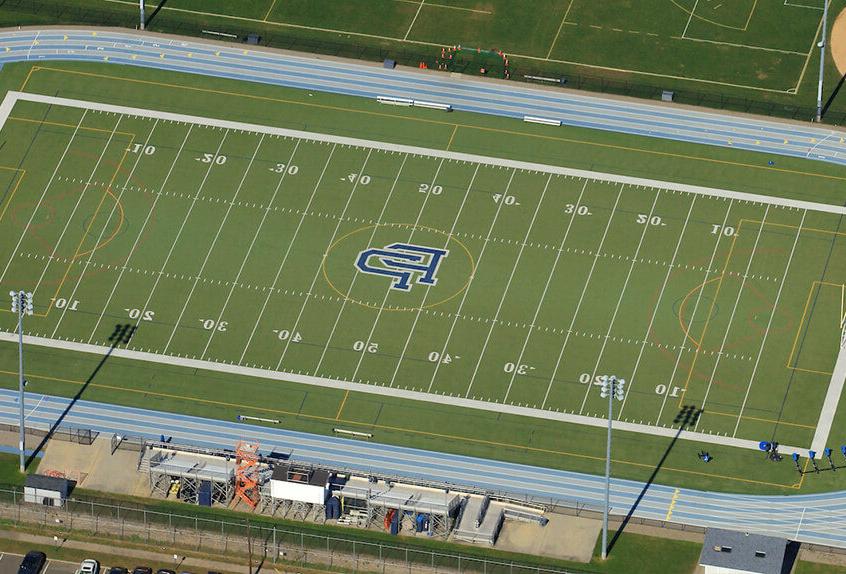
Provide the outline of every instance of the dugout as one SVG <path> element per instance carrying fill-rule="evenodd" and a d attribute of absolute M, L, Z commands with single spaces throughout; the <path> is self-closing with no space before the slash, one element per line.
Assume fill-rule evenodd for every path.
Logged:
<path fill-rule="evenodd" d="M 30 503 L 38 504 L 57 507 L 63 506 L 72 488 L 72 483 L 68 479 L 35 474 L 31 474 L 26 477 L 24 489 L 24 501 Z"/>

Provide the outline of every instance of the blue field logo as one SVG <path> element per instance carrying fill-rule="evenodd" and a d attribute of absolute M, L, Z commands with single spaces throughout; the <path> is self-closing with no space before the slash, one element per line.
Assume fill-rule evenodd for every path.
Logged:
<path fill-rule="evenodd" d="M 449 255 L 449 250 L 428 247 L 406 243 L 394 243 L 381 248 L 369 248 L 359 253 L 354 266 L 360 271 L 367 274 L 386 276 L 392 278 L 391 288 L 406 291 L 410 290 L 413 282 L 432 286 L 437 283 L 436 275 L 441 262 Z"/>

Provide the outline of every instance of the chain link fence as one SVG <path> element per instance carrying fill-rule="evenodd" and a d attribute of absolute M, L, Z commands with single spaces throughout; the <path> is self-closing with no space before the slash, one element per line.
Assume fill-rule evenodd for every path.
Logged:
<path fill-rule="evenodd" d="M 399 544 L 382 543 L 338 535 L 324 534 L 237 519 L 227 520 L 158 511 L 111 502 L 71 498 L 63 508 L 24 503 L 22 489 L 3 486 L 0 490 L 0 519 L 23 525 L 36 525 L 52 531 L 70 531 L 117 538 L 152 545 L 204 552 L 214 555 L 251 555 L 258 561 L 324 565 L 354 572 L 380 572 L 384 574 L 452 573 L 515 574 L 585 574 L 578 570 L 564 570 L 548 566 L 495 559 L 469 553 L 453 553 Z"/>
<path fill-rule="evenodd" d="M 437 68 L 440 48 L 427 49 L 401 42 L 302 30 L 265 23 L 224 18 L 219 16 L 168 11 L 163 16 L 154 9 L 148 12 L 148 30 L 175 34 L 220 39 L 215 34 L 231 36 L 234 41 L 245 41 L 251 33 L 260 36 L 262 46 L 369 61 L 395 60 L 399 64 L 416 67 L 423 63 L 430 68 Z M 676 103 L 811 122 L 816 116 L 816 107 L 809 105 L 794 105 L 796 96 L 774 96 L 772 100 L 747 98 L 718 91 L 686 89 L 673 79 L 654 83 L 636 82 L 607 76 L 575 73 L 578 67 L 549 62 L 510 58 L 510 79 L 555 85 L 582 90 L 656 100 L 660 99 L 664 90 L 673 90 Z M 49 24 L 110 26 L 128 28 L 138 28 L 137 6 L 88 2 L 81 0 L 0 0 L 0 26 L 44 25 Z M 825 122 L 837 125 L 846 123 L 846 111 L 828 109 L 824 117 Z M 479 69 L 470 66 L 455 71 L 478 74 Z M 488 75 L 499 75 L 503 70 L 489 69 Z"/>

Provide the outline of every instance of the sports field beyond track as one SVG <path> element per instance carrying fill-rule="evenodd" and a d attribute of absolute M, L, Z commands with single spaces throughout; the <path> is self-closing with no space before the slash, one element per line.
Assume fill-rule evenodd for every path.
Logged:
<path fill-rule="evenodd" d="M 250 25 L 274 25 L 292 32 L 316 34 L 336 42 L 339 34 L 352 41 L 400 43 L 424 53 L 439 54 L 443 46 L 461 45 L 466 47 L 503 50 L 514 58 L 541 63 L 579 64 L 585 71 L 623 79 L 648 78 L 650 83 L 663 79 L 693 81 L 710 90 L 744 88 L 753 92 L 796 93 L 808 68 L 822 20 L 822 0 L 641 0 L 637 1 L 539 0 L 516 2 L 509 0 L 357 0 L 340 3 L 333 0 L 258 0 L 250 2 L 221 1 L 211 5 L 201 0 L 169 0 L 155 18 L 192 18 L 198 25 L 213 28 L 227 21 L 240 27 Z M 130 0 L 101 0 L 112 4 L 134 5 Z"/>

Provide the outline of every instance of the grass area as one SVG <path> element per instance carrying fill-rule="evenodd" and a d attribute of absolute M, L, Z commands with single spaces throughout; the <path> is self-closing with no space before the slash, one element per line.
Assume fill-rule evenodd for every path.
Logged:
<path fill-rule="evenodd" d="M 19 470 L 19 459 L 17 455 L 6 453 L 0 453 L 0 484 L 4 484 L 18 486 L 22 486 L 25 481 L 25 475 L 21 474 Z M 36 457 L 27 467 L 27 474 L 31 474 L 36 473 L 41 459 Z"/>
<path fill-rule="evenodd" d="M 676 89 L 677 101 L 810 119 L 813 115 L 818 54 L 814 46 L 820 30 L 822 1 L 765 5 L 753 0 L 740 0 L 729 4 L 651 0 L 647 3 L 534 0 L 522 3 L 518 11 L 509 0 L 452 0 L 436 3 L 419 3 L 409 0 L 354 1 L 338 4 L 329 0 L 290 1 L 216 2 L 213 7 L 197 0 L 170 0 L 159 10 L 148 4 L 149 30 L 201 36 L 204 29 L 245 36 L 250 33 L 260 33 L 265 45 L 378 60 L 389 56 L 412 66 L 423 60 L 437 68 L 441 47 L 457 45 L 503 50 L 509 54 L 513 78 L 526 73 L 569 76 L 569 85 L 587 89 L 629 93 L 657 99 L 661 89 Z M 137 7 L 129 0 L 68 0 L 45 2 L 7 1 L 0 24 L 83 23 L 137 27 Z M 840 77 L 830 59 L 825 78 L 832 93 Z M 835 100 L 830 110 L 832 120 L 837 122 L 846 106 Z M 501 75 L 502 69 L 494 57 L 485 67 L 494 75 Z M 830 8 L 833 17 L 845 4 L 835 0 Z M 462 60 L 473 65 L 461 71 L 477 73 L 477 62 Z"/>
<path fill-rule="evenodd" d="M 20 87 L 26 77 L 26 90 L 77 98 L 117 102 L 127 105 L 219 117 L 221 109 L 229 119 L 401 143 L 521 159 L 749 191 L 842 204 L 842 171 L 824 163 L 779 158 L 774 167 L 767 164 L 767 156 L 569 128 L 562 138 L 547 129 L 519 124 L 505 119 L 468 115 L 454 116 L 398 110 L 387 113 L 370 102 L 321 94 L 311 95 L 291 90 L 180 75 L 106 66 L 53 64 L 34 68 L 22 65 L 6 66 L 0 79 L 8 88 Z M 86 390 L 85 398 L 222 418 L 248 413 L 281 415 L 291 428 L 327 433 L 339 421 L 375 431 L 380 441 L 501 458 L 589 472 L 600 472 L 602 433 L 572 425 L 561 425 L 507 416 L 463 411 L 446 407 L 425 407 L 406 401 L 353 394 L 346 398 L 339 391 L 303 387 L 283 383 L 141 364 L 111 359 Z M 68 310 L 75 300 L 88 302 L 107 295 L 119 273 L 109 266 L 119 265 L 129 251 L 149 209 L 152 195 L 138 188 L 156 189 L 166 174 L 167 153 L 172 160 L 185 133 L 184 125 L 163 126 L 154 155 L 142 156 L 131 178 L 129 171 L 136 156 L 128 154 L 124 170 L 115 172 L 115 164 L 130 140 L 144 142 L 152 126 L 134 118 L 121 118 L 121 132 L 106 144 L 117 117 L 90 116 L 84 127 L 110 130 L 104 133 L 87 129 L 66 165 L 74 170 L 55 189 L 77 194 L 82 188 L 77 181 L 91 173 L 101 151 L 106 150 L 95 181 L 106 180 L 117 172 L 116 186 L 130 179 L 137 192 L 130 192 L 123 207 L 126 222 L 109 245 L 97 249 L 84 276 L 69 272 L 66 291 L 55 295 L 51 315 L 31 321 L 32 331 L 49 334 L 63 316 L 58 335 L 87 339 L 103 308 Z M 470 292 L 467 303 L 494 315 L 519 252 L 517 245 L 525 236 L 538 205 L 536 227 L 543 237 L 530 235 L 529 243 L 551 245 L 562 239 L 568 202 L 576 206 L 580 188 L 575 182 L 563 181 L 540 201 L 544 182 L 531 174 L 519 174 L 517 190 L 521 205 L 500 205 L 492 194 L 504 192 L 505 182 L 493 171 L 481 177 L 488 178 L 478 190 L 469 195 L 474 216 L 455 228 L 468 235 L 465 242 L 476 260 L 481 252 L 482 238 L 499 207 L 505 215 L 498 223 L 496 236 L 511 241 L 492 244 L 479 268 L 490 287 Z M 314 369 L 325 349 L 323 362 L 347 377 L 354 373 L 360 358 L 362 368 L 391 375 L 410 331 L 409 314 L 382 313 L 372 336 L 369 331 L 380 311 L 328 298 L 338 295 L 318 277 L 321 299 L 312 299 L 304 312 L 311 318 L 302 323 L 317 326 L 321 335 L 308 334 L 317 345 L 289 344 L 294 350 L 292 369 Z M 534 366 L 550 375 L 555 366 L 549 355 L 557 354 L 563 340 L 562 333 L 546 332 L 530 340 L 526 348 L 534 362 L 512 358 L 523 344 L 527 329 L 512 333 L 508 328 L 490 329 L 490 323 L 459 325 L 453 337 L 462 350 L 448 353 L 465 358 L 438 366 L 440 391 L 457 393 L 467 388 L 451 385 L 468 384 L 478 363 L 477 378 L 488 399 L 498 392 L 500 400 L 513 376 L 516 388 L 512 392 L 527 393 L 519 402 L 539 402 L 541 393 L 531 389 L 539 379 L 516 372 L 505 372 L 507 364 Z M 767 465 L 751 454 L 690 443 L 675 447 L 657 480 L 723 490 L 787 492 L 794 489 L 798 478 L 788 464 Z M 395 196 L 399 203 L 387 203 L 393 221 L 413 224 L 425 200 L 431 209 L 422 213 L 420 224 L 450 228 L 469 182 L 468 166 L 449 166 L 435 179 L 436 164 L 422 158 L 406 160 L 412 174 L 400 179 L 403 191 Z M 680 231 L 690 205 L 682 195 L 662 198 L 660 215 L 668 225 L 640 225 L 638 215 L 649 215 L 655 195 L 627 192 L 616 215 L 627 229 L 612 240 L 622 256 L 633 257 L 641 233 L 645 231 L 644 247 L 668 260 L 680 238 L 687 266 L 702 266 L 711 252 L 699 241 L 686 242 Z M 741 273 L 760 229 L 762 241 L 772 242 L 759 260 L 763 267 L 755 274 L 771 278 L 756 285 L 755 295 L 743 302 L 738 316 L 751 323 L 735 329 L 739 339 L 730 341 L 735 353 L 757 353 L 761 330 L 770 316 L 757 310 L 761 300 L 772 300 L 779 283 L 771 277 L 784 268 L 793 235 L 777 233 L 777 228 L 752 224 L 737 240 L 737 251 L 741 256 L 727 271 Z M 214 198 L 234 193 L 243 174 L 247 172 L 250 184 L 243 187 L 256 199 L 241 198 L 241 202 L 264 204 L 278 175 L 271 171 L 279 163 L 287 163 L 296 142 L 272 141 L 256 155 L 261 169 L 246 170 L 258 142 L 247 134 L 236 134 L 225 151 L 227 162 L 214 168 L 205 189 Z M 321 208 L 324 213 L 339 213 L 343 206 L 337 198 L 357 185 L 347 177 L 352 173 L 371 176 L 368 184 L 358 187 L 362 201 L 350 204 L 360 220 L 377 217 L 399 168 L 398 158 L 383 157 L 372 173 L 359 169 L 364 159 L 362 150 L 343 150 L 329 165 L 333 172 Z M 817 324 L 811 315 L 803 319 L 803 311 L 812 283 L 803 284 L 802 273 L 785 283 L 785 297 L 799 305 L 775 316 L 778 348 L 771 352 L 783 362 L 766 361 L 767 386 L 753 386 L 749 407 L 774 412 L 776 394 L 767 391 L 786 387 L 787 360 L 798 329 Z M 581 337 L 570 342 L 579 347 L 567 376 L 554 375 L 556 407 L 576 411 L 588 386 L 578 382 L 582 374 L 597 369 L 633 370 L 639 347 L 615 341 L 602 353 L 596 339 Z M 229 358 L 231 336 L 235 335 L 243 343 L 256 320 L 246 326 L 228 322 L 226 331 L 205 331 L 197 313 L 210 313 L 215 319 L 229 291 L 221 284 L 198 283 L 192 300 L 201 302 L 202 310 L 186 311 L 172 342 L 185 347 L 179 354 L 199 354 L 206 342 L 211 340 L 218 358 Z M 688 356 L 683 358 L 696 388 L 691 390 L 697 402 L 702 401 L 715 365 L 714 381 L 739 380 L 743 384 L 715 385 L 719 402 L 729 405 L 728 417 L 707 412 L 701 423 L 703 427 L 728 433 L 737 419 L 740 401 L 751 376 L 752 361 L 726 361 L 719 364 L 703 352 L 697 369 L 691 370 Z M 32 391 L 73 395 L 91 374 L 99 358 L 73 355 L 50 349 L 34 349 L 29 376 Z M 62 141 L 69 141 L 69 128 L 42 123 L 37 107 L 21 108 L 22 119 L 38 118 L 38 122 L 12 121 L 15 139 L 34 141 L 30 154 L 22 147 L 4 150 L 10 157 L 54 168 Z M 538 308 L 543 282 L 529 279 L 538 276 L 545 280 L 553 264 L 552 249 L 531 249 L 524 256 L 525 271 L 515 275 L 513 291 L 502 308 L 513 322 L 526 323 Z M 218 244 L 222 250 L 209 256 L 209 265 L 217 269 L 214 281 L 231 282 L 258 226 L 260 209 L 242 206 L 232 212 L 235 224 Z M 177 266 L 167 270 L 173 276 L 180 268 L 198 270 L 227 207 L 215 202 L 200 202 L 185 241 L 178 242 Z M 87 219 L 82 213 L 94 213 L 103 188 L 88 186 L 93 203 L 85 203 L 63 240 L 71 251 L 61 256 L 73 258 L 75 245 L 81 245 L 75 266 L 83 267 L 90 249 L 85 242 L 100 244 L 98 236 L 108 237 L 116 225 L 105 220 L 114 203 L 104 202 L 99 220 Z M 162 295 L 147 309 L 156 312 L 155 321 L 141 322 L 135 345 L 146 347 L 166 344 L 192 285 L 170 277 L 162 281 L 175 284 L 167 293 L 183 292 L 182 299 Z M 179 196 L 162 196 L 158 231 L 141 244 L 144 265 L 137 268 L 158 270 L 190 201 Z M 289 242 L 297 221 L 295 213 L 275 213 L 280 222 L 265 229 L 271 234 L 255 243 L 262 256 L 255 258 L 244 271 L 257 277 L 247 284 L 268 284 L 279 267 L 264 263 L 282 256 L 273 246 Z M 257 346 L 269 367 L 272 359 L 278 360 L 288 340 L 280 340 L 281 331 L 305 333 L 292 327 L 304 298 L 284 294 L 271 320 L 264 323 Z M 620 448 L 616 457 L 620 476 L 646 479 L 666 449 L 667 440 L 625 436 L 619 446 L 630 440 L 632 448 Z M 592 215 L 571 218 L 580 231 L 571 237 L 579 244 L 573 248 L 589 250 L 595 248 L 611 215 L 616 190 L 598 184 L 586 206 L 595 207 Z M 743 433 L 756 438 L 773 430 L 778 424 L 777 441 L 805 441 L 815 420 L 813 410 L 790 407 L 777 423 L 741 418 Z M 142 272 L 116 290 L 119 298 L 104 315 L 103 332 L 95 340 L 104 341 L 114 323 L 131 321 L 130 310 L 142 308 L 155 280 Z M 292 252 L 298 266 L 290 277 L 307 288 L 317 266 L 315 249 L 323 249 L 332 235 L 336 220 L 315 218 L 306 231 L 311 239 Z M 683 340 L 672 303 L 703 282 L 689 269 L 669 279 L 673 295 L 667 295 L 655 318 L 663 336 L 655 342 L 677 345 Z M 539 315 L 558 317 L 549 325 L 559 329 L 572 316 L 577 297 L 589 271 L 591 257 L 570 252 L 566 260 L 574 273 L 554 275 L 556 291 L 575 293 L 564 309 L 557 305 Z M 298 153 L 311 146 L 295 176 L 288 179 L 293 194 L 278 205 L 295 210 L 302 209 L 326 160 L 325 150 L 306 142 Z M 641 361 L 645 380 L 626 407 L 651 412 L 654 421 L 664 397 L 645 376 L 672 367 L 651 345 Z M 179 169 L 179 193 L 196 193 L 205 163 L 193 160 L 221 142 L 219 136 L 194 139 Z M 700 202 L 689 228 L 715 244 L 711 229 L 726 207 L 706 199 Z M 609 325 L 614 304 L 621 291 L 608 294 L 591 289 L 592 309 L 585 317 L 603 332 Z M 422 379 L 417 373 L 435 367 L 428 357 L 439 348 L 409 344 L 415 355 L 402 379 L 405 386 L 417 386 Z M 632 285 L 644 281 L 651 285 L 623 298 L 622 309 L 638 307 L 628 301 L 654 300 L 665 276 L 659 269 L 634 277 Z M 642 337 L 651 317 L 652 305 L 632 316 L 620 317 L 622 328 L 617 338 Z M 825 333 L 814 328 L 796 366 L 811 368 L 827 356 L 817 341 L 825 341 Z M 719 321 L 727 322 L 730 310 L 743 282 L 730 273 L 719 301 Z M 381 278 L 357 278 L 358 288 L 379 304 L 386 293 L 403 300 L 408 294 L 391 293 Z M 802 257 L 795 261 L 801 271 L 819 264 L 816 236 L 802 232 Z M 420 314 L 428 333 L 443 343 L 450 325 L 439 314 Z M 15 349 L 10 345 L 3 345 L 4 384 L 14 385 Z M 604 275 L 624 279 L 628 269 L 626 261 L 614 259 L 598 263 Z M 801 487 L 822 490 L 837 485 L 832 473 L 807 478 Z M 790 395 L 800 401 L 813 401 L 824 388 L 808 383 Z M 50 264 L 44 280 L 55 288 L 70 265 Z M 49 170 L 30 169 L 36 174 L 18 189 L 21 199 L 39 187 L 33 179 L 49 177 Z M 694 454 L 703 448 L 709 449 L 718 461 L 706 474 Z M 352 265 L 339 260 L 326 269 L 349 284 Z M 754 220 L 763 216 L 761 205 L 739 206 L 736 217 Z M 795 226 L 797 213 L 775 210 L 769 215 L 775 223 Z M 239 319 L 257 311 L 244 297 L 233 296 Z M 72 212 L 74 198 L 58 192 L 55 207 L 66 214 Z M 719 349 L 726 323 L 710 328 L 710 348 Z M 67 110 L 55 109 L 51 120 L 72 124 L 80 118 Z M 43 265 L 26 257 L 15 260 L 24 276 Z M 44 222 L 42 228 L 56 240 L 66 220 Z M 381 344 L 377 353 L 357 353 L 355 341 L 368 342 Z M 33 254 L 49 254 L 55 242 L 41 243 L 40 237 L 32 244 Z M 394 240 L 396 229 L 381 227 L 380 245 Z M 444 275 L 444 282 L 432 291 L 461 283 L 461 276 Z M 420 193 L 420 184 L 442 186 L 441 194 Z M 665 425 L 678 412 L 667 396 Z M 681 394 L 682 384 L 665 385 L 664 394 Z M 330 339 L 334 321 L 341 306 L 345 307 L 339 325 Z M 816 289 L 822 305 L 831 304 L 825 289 Z M 493 358 L 485 361 L 481 349 L 490 331 L 491 335 L 485 354 L 492 353 Z M 708 285 L 703 299 L 716 301 L 715 294 Z M 33 205 L 24 200 L 20 205 L 24 216 Z M 348 256 L 360 249 L 360 245 L 345 246 Z M 599 403 L 585 412 L 602 413 Z M 7 216 L 19 226 L 24 217 Z M 699 334 L 705 323 L 693 320 Z M 459 366 L 462 373 L 451 375 L 449 369 Z M 830 227 L 833 223 L 822 218 L 818 224 Z M 561 428 L 571 440 L 561 442 Z M 60 309 L 54 304 L 62 298 L 66 305 Z M 454 313 L 459 297 L 449 303 Z M 613 361 L 594 366 L 599 358 Z M 349 222 L 349 231 L 362 223 Z M 727 239 L 719 253 L 726 255 Z M 79 287 L 73 295 L 75 282 L 81 278 Z M 216 388 L 211 398 L 205 389 Z M 672 238 L 662 232 L 672 230 Z"/>

